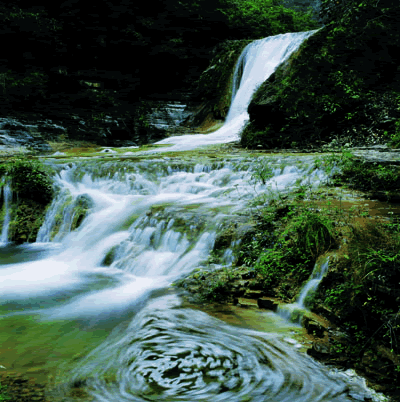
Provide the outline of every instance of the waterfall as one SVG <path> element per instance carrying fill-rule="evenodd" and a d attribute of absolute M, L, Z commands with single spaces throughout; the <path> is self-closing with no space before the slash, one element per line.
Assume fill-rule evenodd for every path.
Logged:
<path fill-rule="evenodd" d="M 8 234 L 9 226 L 11 219 L 10 207 L 12 200 L 12 192 L 11 187 L 9 182 L 6 182 L 3 187 L 4 207 L 3 205 L 4 213 L 4 217 L 0 241 L 1 244 L 6 244 L 8 241 Z"/>
<path fill-rule="evenodd" d="M 296 302 L 300 308 L 305 308 L 304 302 L 307 297 L 311 293 L 316 290 L 319 284 L 328 271 L 329 263 L 329 257 L 320 265 L 316 263 L 313 270 L 311 276 L 301 291 L 299 296 Z"/>
<path fill-rule="evenodd" d="M 301 290 L 299 295 L 295 303 L 279 306 L 277 313 L 283 318 L 287 320 L 298 321 L 296 322 L 300 323 L 304 312 L 308 309 L 305 305 L 306 298 L 316 290 L 319 284 L 328 271 L 329 265 L 329 257 L 325 257 L 322 261 L 317 261 L 314 266 L 313 271 L 310 277 L 305 284 Z"/>
<path fill-rule="evenodd" d="M 200 146 L 206 145 L 235 142 L 239 140 L 239 134 L 245 126 L 249 119 L 247 109 L 254 93 L 259 87 L 276 69 L 279 65 L 289 58 L 289 56 L 299 48 L 303 41 L 316 32 L 316 30 L 312 31 L 295 33 L 288 33 L 270 37 L 254 41 L 246 46 L 238 60 L 235 69 L 233 81 L 232 99 L 230 108 L 224 126 L 213 133 L 205 135 L 200 134 L 194 135 L 186 135 L 167 138 L 156 143 L 157 144 L 173 144 L 173 146 L 164 149 L 169 151 L 194 149 Z"/>

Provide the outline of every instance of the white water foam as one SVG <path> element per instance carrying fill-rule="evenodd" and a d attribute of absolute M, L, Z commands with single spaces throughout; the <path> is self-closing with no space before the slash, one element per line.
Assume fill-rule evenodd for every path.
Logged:
<path fill-rule="evenodd" d="M 48 312 L 51 317 L 66 317 L 92 315 L 128 308 L 131 304 L 141 300 L 153 290 L 166 287 L 177 278 L 190 272 L 209 256 L 222 221 L 228 216 L 245 210 L 247 201 L 271 187 L 275 193 L 283 191 L 311 177 L 311 164 L 298 167 L 273 168 L 274 176 L 264 184 L 253 182 L 251 167 L 238 161 L 234 163 L 226 161 L 215 166 L 197 165 L 165 168 L 165 162 L 148 161 L 133 165 L 105 164 L 104 174 L 79 166 L 63 170 L 57 180 L 60 189 L 48 211 L 37 239 L 42 248 L 57 241 L 60 247 L 52 247 L 50 257 L 31 262 L 3 266 L 0 272 L 1 285 L 0 294 L 5 300 L 21 300 L 31 297 L 49 297 L 72 292 L 68 303 L 58 304 Z M 91 203 L 91 208 L 79 227 L 71 232 L 72 206 L 84 195 Z M 112 285 L 96 290 L 90 290 L 90 284 L 100 280 L 112 280 Z M 313 179 L 316 186 L 325 175 L 318 171 Z M 103 262 L 109 253 L 113 254 L 111 265 L 105 266 Z M 231 264 L 232 258 L 228 249 L 225 253 L 226 260 Z M 97 164 L 91 168 L 98 171 Z"/>

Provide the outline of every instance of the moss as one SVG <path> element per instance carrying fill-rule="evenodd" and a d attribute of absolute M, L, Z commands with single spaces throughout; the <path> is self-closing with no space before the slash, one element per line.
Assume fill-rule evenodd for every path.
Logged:
<path fill-rule="evenodd" d="M 231 245 L 232 241 L 236 238 L 237 234 L 236 225 L 232 223 L 232 224 L 228 225 L 222 232 L 219 232 L 215 241 L 213 251 L 218 253 L 219 252 L 220 253 L 224 251 Z"/>
<path fill-rule="evenodd" d="M 110 266 L 113 262 L 115 258 L 117 247 L 118 249 L 118 246 L 114 246 L 108 251 L 101 264 L 101 265 L 106 266 Z"/>
<path fill-rule="evenodd" d="M 17 244 L 21 244 L 27 242 L 33 242 L 35 241 L 39 230 L 44 221 L 45 211 L 43 204 L 30 200 L 22 200 L 17 204 L 13 204 L 11 216 L 13 217 L 10 223 L 9 230 L 9 239 Z"/>
<path fill-rule="evenodd" d="M 345 25 L 339 20 L 325 26 L 303 43 L 299 50 L 280 66 L 259 89 L 249 107 L 251 125 L 243 134 L 242 145 L 253 148 L 261 145 L 265 148 L 281 147 L 314 146 L 323 144 L 338 136 L 347 142 L 355 144 L 372 144 L 387 141 L 384 137 L 393 134 L 395 130 L 395 119 L 399 117 L 398 102 L 400 91 L 400 80 L 397 72 L 400 38 L 395 22 L 400 10 L 397 5 L 390 11 L 375 7 L 377 3 L 367 2 L 358 12 L 358 16 L 354 23 Z M 379 49 L 375 45 L 378 40 L 380 44 Z M 351 3 L 356 9 L 358 4 Z M 377 18 L 371 18 L 374 13 Z"/>
<path fill-rule="evenodd" d="M 0 170 L 10 179 L 13 192 L 17 193 L 19 199 L 31 200 L 46 205 L 52 200 L 54 192 L 53 188 L 52 171 L 50 168 L 38 161 L 26 159 L 16 158 L 8 161 L 2 164 Z"/>

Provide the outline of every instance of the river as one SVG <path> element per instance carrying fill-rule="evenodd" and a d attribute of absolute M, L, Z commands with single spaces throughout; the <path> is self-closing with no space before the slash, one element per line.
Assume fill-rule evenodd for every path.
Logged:
<path fill-rule="evenodd" d="M 183 306 L 180 292 L 170 285 L 197 268 L 217 269 L 234 263 L 232 244 L 223 250 L 219 265 L 208 263 L 218 234 L 231 223 L 240 224 L 249 219 L 254 208 L 301 186 L 317 187 L 327 179 L 325 173 L 315 168 L 312 156 L 281 156 L 258 158 L 243 155 L 182 153 L 174 156 L 166 151 L 182 151 L 207 145 L 235 141 L 247 120 L 246 108 L 256 87 L 311 33 L 285 34 L 255 43 L 245 51 L 238 64 L 243 63 L 242 74 L 232 102 L 232 111 L 225 126 L 213 134 L 175 137 L 164 140 L 160 144 L 175 144 L 156 155 L 138 152 L 135 157 L 58 161 L 54 180 L 57 191 L 35 243 L 18 246 L 7 243 L 7 229 L 3 228 L 0 252 L 1 308 L 2 320 L 0 365 L 48 382 L 48 394 L 51 401 L 228 401 L 232 402 L 285 401 L 353 401 L 371 397 L 363 383 L 321 365 L 283 340 L 293 329 L 277 315 L 265 312 L 256 318 L 263 329 L 262 320 L 268 321 L 268 331 L 254 330 L 255 325 L 232 325 L 200 310 Z M 273 61 L 254 83 L 255 64 L 259 57 Z M 76 221 L 77 211 L 84 209 L 85 216 L 78 226 Z M 271 173 L 265 181 L 257 179 L 264 170 Z"/>

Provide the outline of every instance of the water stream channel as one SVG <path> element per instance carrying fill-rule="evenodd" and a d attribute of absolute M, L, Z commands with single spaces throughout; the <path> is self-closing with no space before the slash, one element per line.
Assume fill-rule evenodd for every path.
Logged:
<path fill-rule="evenodd" d="M 232 245 L 223 250 L 221 264 L 214 267 L 207 262 L 218 235 L 229 224 L 247 222 L 254 207 L 248 203 L 259 199 L 261 204 L 299 186 L 317 187 L 327 179 L 325 173 L 315 168 L 312 156 L 281 156 L 258 158 L 235 155 L 194 156 L 190 153 L 175 157 L 165 152 L 159 155 L 139 154 L 134 158 L 59 161 L 55 168 L 58 172 L 54 180 L 57 191 L 35 243 L 16 246 L 7 242 L 7 228 L 3 228 L 0 252 L 0 290 L 2 323 L 0 334 L 0 364 L 6 368 L 25 373 L 49 384 L 48 396 L 50 401 L 227 401 L 232 402 L 285 401 L 298 402 L 363 400 L 371 396 L 363 383 L 321 365 L 283 340 L 291 333 L 302 330 L 273 313 L 260 313 L 247 322 L 245 317 L 231 317 L 228 323 L 203 311 L 183 305 L 178 291 L 171 285 L 178 279 L 201 267 L 216 269 L 233 263 Z M 276 37 L 253 44 L 238 62 L 244 64 L 238 90 L 234 92 L 233 108 L 226 127 L 208 136 L 172 137 L 161 144 L 174 144 L 173 151 L 209 144 L 235 141 L 247 118 L 244 113 L 255 89 L 311 32 Z M 245 95 L 242 86 L 248 88 L 250 77 L 255 77 L 255 59 L 262 55 L 264 65 L 269 59 L 270 67 Z M 260 163 L 274 174 L 263 183 L 255 179 Z M 235 100 L 238 96 L 245 102 L 239 105 Z M 85 216 L 77 226 L 77 215 Z"/>

